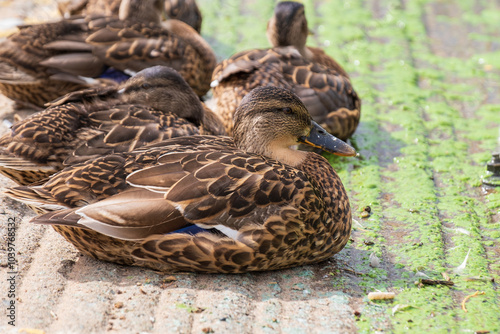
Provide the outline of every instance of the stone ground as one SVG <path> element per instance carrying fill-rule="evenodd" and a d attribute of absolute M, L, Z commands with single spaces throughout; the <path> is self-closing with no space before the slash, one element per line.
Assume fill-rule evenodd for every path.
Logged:
<path fill-rule="evenodd" d="M 321 46 L 344 65 L 363 101 L 361 124 L 351 141 L 361 154 L 357 158 L 343 159 L 329 157 L 349 192 L 356 221 L 350 242 L 345 250 L 323 263 L 280 271 L 235 275 L 165 274 L 101 262 L 81 255 L 50 228 L 28 224 L 33 213 L 20 204 L 1 196 L 0 292 L 2 312 L 0 333 L 271 333 L 387 333 L 473 333 L 500 332 L 500 302 L 497 282 L 500 278 L 500 192 L 482 187 L 482 179 L 487 177 L 485 165 L 498 145 L 500 118 L 500 1 L 462 0 L 375 0 L 303 1 L 311 28 L 315 31 L 309 44 Z M 264 30 L 275 3 L 266 0 L 238 1 L 219 1 L 199 0 L 204 17 L 203 33 L 222 59 L 237 51 L 255 47 L 267 47 Z M 0 1 L 0 37 L 14 31 L 15 24 L 45 20 L 57 16 L 54 2 L 38 0 L 34 3 L 27 1 Z M 8 238 L 7 224 L 16 221 L 15 254 L 17 262 L 15 280 L 15 299 L 9 296 Z M 1 133 L 6 132 L 13 117 L 12 104 L 3 97 L 0 101 Z M 395 292 L 395 300 L 370 302 L 366 294 L 374 291 Z M 444 280 L 448 275 L 454 286 L 417 284 L 424 279 Z M 15 328 L 8 324 L 7 309 L 12 300 L 16 304 Z M 2 189 L 14 184 L 2 176 L 0 183 Z M 363 214 L 365 206 L 371 206 L 371 215 Z"/>

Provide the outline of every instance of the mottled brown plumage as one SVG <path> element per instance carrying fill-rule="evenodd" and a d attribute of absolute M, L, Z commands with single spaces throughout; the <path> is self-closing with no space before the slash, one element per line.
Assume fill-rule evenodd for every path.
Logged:
<path fill-rule="evenodd" d="M 62 16 L 66 18 L 77 15 L 95 15 L 93 14 L 108 16 L 114 15 L 118 15 L 120 5 L 123 0 L 70 0 L 66 1 L 62 1 L 58 2 L 58 9 Z"/>
<path fill-rule="evenodd" d="M 127 152 L 149 143 L 158 142 L 168 138 L 197 134 L 225 134 L 222 123 L 209 109 L 200 102 L 198 97 L 176 71 L 167 67 L 157 66 L 142 71 L 117 88 L 112 87 L 97 89 L 89 89 L 70 93 L 51 103 L 47 109 L 13 125 L 11 131 L 0 139 L 0 172 L 21 184 L 28 184 L 44 178 L 68 165 L 114 152 Z"/>
<path fill-rule="evenodd" d="M 296 2 L 283 2 L 276 5 L 275 13 L 269 22 L 267 32 L 269 40 L 273 45 L 273 49 L 258 49 L 240 52 L 219 64 L 214 71 L 213 77 L 214 97 L 217 106 L 216 111 L 223 119 L 229 134 L 232 130 L 234 111 L 244 96 L 255 87 L 271 85 L 293 90 L 302 100 L 305 104 L 313 118 L 332 134 L 344 140 L 350 137 L 354 132 L 359 122 L 360 116 L 361 101 L 354 90 L 347 74 L 340 65 L 318 48 L 309 48 L 305 46 L 308 33 L 307 23 L 304 13 L 304 6 Z"/>
<path fill-rule="evenodd" d="M 88 24 L 92 27 L 93 33 L 86 39 L 86 43 L 92 45 L 94 55 L 107 65 L 127 73 L 132 73 L 153 65 L 163 65 L 171 67 L 177 70 L 199 96 L 203 96 L 210 88 L 211 75 L 216 64 L 215 54 L 206 41 L 192 28 L 183 22 L 176 20 L 165 21 L 160 24 L 150 24 L 138 23 L 131 25 L 123 20 L 115 20 L 111 22 L 95 20 Z M 73 66 L 72 59 L 67 59 L 67 64 Z M 53 65 L 59 68 L 58 59 Z"/>
<path fill-rule="evenodd" d="M 143 266 L 164 271 L 189 271 L 234 273 L 259 270 L 270 270 L 321 261 L 341 250 L 349 238 L 351 226 L 351 215 L 348 198 L 340 180 L 326 159 L 315 153 L 292 150 L 289 146 L 303 142 L 343 155 L 356 154 L 352 148 L 329 134 L 313 121 L 301 101 L 289 91 L 273 87 L 255 89 L 244 99 L 235 114 L 235 138 L 204 136 L 180 137 L 127 153 L 113 154 L 64 169 L 43 185 L 12 188 L 6 194 L 48 213 L 35 218 L 34 223 L 50 224 L 82 252 L 93 257 L 122 264 Z"/>
<path fill-rule="evenodd" d="M 84 39 L 82 33 L 87 30 L 85 21 L 79 18 L 71 21 L 64 20 L 56 23 L 52 23 L 19 27 L 19 32 L 15 33 L 0 43 L 0 92 L 9 98 L 20 103 L 36 108 L 42 107 L 46 103 L 66 93 L 76 90 L 99 85 L 100 81 L 92 79 L 86 80 L 80 77 L 49 68 L 40 63 L 44 60 L 61 52 L 44 47 L 64 35 L 70 35 L 83 43 Z M 102 70 L 91 58 L 81 64 L 83 68 Z M 90 77 L 95 73 L 88 73 Z M 91 52 L 88 46 L 86 51 Z"/>
<path fill-rule="evenodd" d="M 122 2 L 118 16 L 98 16 L 74 17 L 54 22 L 21 27 L 19 32 L 12 35 L 0 44 L 0 91 L 8 97 L 22 103 L 39 106 L 69 92 L 94 86 L 104 81 L 109 84 L 110 79 L 92 79 L 105 77 L 120 80 L 145 68 L 157 65 L 164 65 L 176 69 L 200 97 L 208 91 L 212 72 L 216 64 L 215 55 L 210 47 L 197 32 L 185 23 L 175 20 L 160 23 L 160 14 L 163 10 L 164 3 L 160 0 L 131 0 Z M 117 75 L 117 71 L 124 72 Z"/>

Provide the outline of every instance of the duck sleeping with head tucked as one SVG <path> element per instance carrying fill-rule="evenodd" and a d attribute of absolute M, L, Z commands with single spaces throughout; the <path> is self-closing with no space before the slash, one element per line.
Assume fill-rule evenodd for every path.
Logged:
<path fill-rule="evenodd" d="M 234 139 L 227 137 L 201 136 L 180 137 L 127 153 L 113 154 L 64 169 L 43 185 L 12 188 L 7 191 L 8 195 L 47 212 L 33 219 L 34 223 L 51 225 L 82 252 L 93 257 L 122 264 L 143 266 L 163 271 L 188 271 L 234 273 L 277 269 L 321 261 L 340 251 L 348 241 L 351 229 L 351 212 L 348 198 L 341 181 L 326 159 L 316 153 L 299 151 L 290 148 L 298 143 L 306 143 L 340 155 L 351 156 L 356 153 L 351 147 L 328 133 L 313 121 L 304 105 L 296 95 L 287 90 L 274 87 L 262 87 L 254 90 L 245 97 L 235 113 Z"/>

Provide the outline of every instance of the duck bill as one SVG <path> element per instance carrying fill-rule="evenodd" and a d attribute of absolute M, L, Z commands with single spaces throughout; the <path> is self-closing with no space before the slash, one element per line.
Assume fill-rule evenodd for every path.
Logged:
<path fill-rule="evenodd" d="M 327 152 L 342 156 L 355 156 L 356 152 L 355 149 L 343 141 L 330 134 L 318 124 L 316 122 L 312 121 L 313 128 L 308 136 L 303 136 L 299 138 L 299 141 L 316 148 L 319 148 Z"/>

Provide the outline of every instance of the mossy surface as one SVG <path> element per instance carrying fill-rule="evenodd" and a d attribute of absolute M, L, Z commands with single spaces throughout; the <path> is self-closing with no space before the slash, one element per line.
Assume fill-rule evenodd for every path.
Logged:
<path fill-rule="evenodd" d="M 344 291 L 349 299 L 349 303 L 362 306 L 357 323 L 359 332 L 371 333 L 375 331 L 449 333 L 488 330 L 492 333 L 500 332 L 500 297 L 496 283 L 500 278 L 500 189 L 482 189 L 482 179 L 487 176 L 485 165 L 497 148 L 500 122 L 500 30 L 500 4 L 490 1 L 457 0 L 453 1 L 428 0 L 402 1 L 390 0 L 368 1 L 355 0 L 337 1 L 319 1 L 305 0 L 304 4 L 310 27 L 315 33 L 309 40 L 310 45 L 322 47 L 340 62 L 351 76 L 355 88 L 363 100 L 361 124 L 351 140 L 361 154 L 355 158 L 327 157 L 338 172 L 349 192 L 355 220 L 352 241 L 344 252 L 367 255 L 359 258 L 340 257 L 352 264 L 352 269 L 361 273 L 353 286 L 345 273 L 332 273 L 331 292 Z M 200 1 L 200 6 L 204 16 L 203 34 L 212 43 L 221 60 L 243 49 L 268 47 L 265 32 L 266 23 L 272 12 L 274 3 L 267 1 Z M 369 302 L 364 294 L 376 290 L 396 292 L 394 301 Z M 425 286 L 414 284 L 422 278 L 443 279 L 443 272 L 456 284 L 451 287 L 441 285 Z M 465 313 L 460 302 L 477 290 L 485 293 L 467 300 Z M 377 268 L 370 267 L 370 253 L 382 260 Z M 371 215 L 367 218 L 359 218 L 365 206 L 371 206 Z"/>

